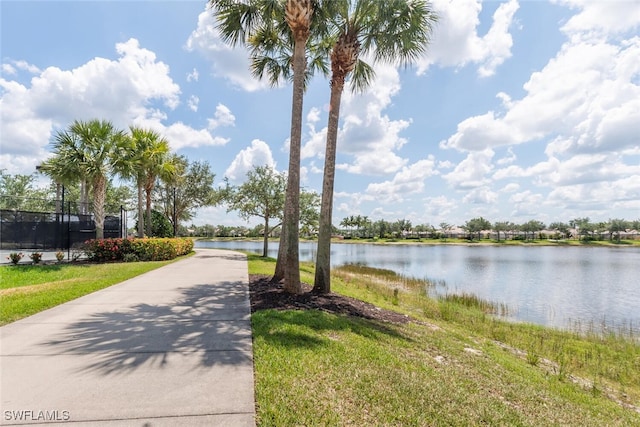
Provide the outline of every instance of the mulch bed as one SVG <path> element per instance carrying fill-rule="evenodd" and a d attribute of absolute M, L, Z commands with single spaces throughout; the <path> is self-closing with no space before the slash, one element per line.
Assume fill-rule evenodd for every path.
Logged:
<path fill-rule="evenodd" d="M 284 292 L 282 283 L 272 283 L 269 276 L 259 275 L 249 275 L 249 281 L 250 297 L 252 313 L 259 310 L 271 309 L 282 310 L 319 310 L 330 313 L 339 314 L 392 323 L 407 323 L 412 319 L 406 315 L 383 309 L 362 301 L 333 293 L 327 294 L 318 294 L 311 292 L 312 288 L 310 285 L 303 283 L 303 293 L 295 295 Z"/>

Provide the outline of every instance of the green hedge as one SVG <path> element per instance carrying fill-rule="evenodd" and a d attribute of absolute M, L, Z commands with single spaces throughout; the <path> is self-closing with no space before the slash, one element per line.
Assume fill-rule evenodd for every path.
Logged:
<path fill-rule="evenodd" d="M 185 238 L 114 238 L 110 239 L 93 239 L 85 242 L 83 249 L 88 259 L 97 262 L 120 261 L 157 261 L 170 260 L 182 255 L 190 253 L 193 249 L 193 240 Z"/>

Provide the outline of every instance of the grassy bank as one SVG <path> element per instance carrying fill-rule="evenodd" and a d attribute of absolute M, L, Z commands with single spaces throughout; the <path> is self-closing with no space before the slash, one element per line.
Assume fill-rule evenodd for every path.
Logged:
<path fill-rule="evenodd" d="M 144 273 L 174 261 L 164 261 L 162 262 L 112 263 L 104 264 L 75 264 L 71 263 L 40 265 L 10 265 L 0 266 L 0 325 L 12 322 L 87 294 L 104 288 Z"/>
<path fill-rule="evenodd" d="M 452 296 L 439 300 L 428 298 L 423 283 L 398 276 L 391 272 L 351 267 L 334 271 L 333 287 L 336 292 L 373 303 L 380 307 L 411 314 L 417 321 L 405 325 L 384 323 L 314 311 L 260 311 L 252 315 L 258 420 L 260 425 L 482 425 L 640 425 L 640 346 L 623 332 L 603 334 L 595 329 L 588 335 L 496 320 L 491 314 L 504 309 L 470 296 Z M 274 262 L 250 255 L 250 273 L 268 274 L 273 271 Z M 311 283 L 313 266 L 305 263 L 302 267 L 302 279 Z"/>

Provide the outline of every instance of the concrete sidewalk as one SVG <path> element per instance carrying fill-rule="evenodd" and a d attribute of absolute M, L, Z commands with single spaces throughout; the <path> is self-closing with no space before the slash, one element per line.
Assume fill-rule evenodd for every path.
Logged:
<path fill-rule="evenodd" d="M 253 367 L 247 263 L 245 255 L 225 250 L 198 249 L 196 255 L 0 328 L 0 371 L 1 425 L 51 425 L 56 422 L 79 426 L 252 426 L 255 422 Z"/>

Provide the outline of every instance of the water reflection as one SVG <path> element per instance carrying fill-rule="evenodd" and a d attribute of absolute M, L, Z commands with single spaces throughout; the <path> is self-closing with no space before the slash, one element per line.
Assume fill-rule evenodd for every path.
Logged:
<path fill-rule="evenodd" d="M 408 276 L 446 282 L 446 287 L 436 286 L 433 291 L 437 294 L 456 292 L 472 293 L 483 299 L 508 305 L 515 319 L 550 326 L 571 327 L 573 323 L 588 324 L 633 325 L 636 329 L 640 328 L 640 279 L 638 273 L 640 262 L 640 248 L 582 247 L 558 247 L 403 245 L 332 244 L 332 265 L 337 266 L 349 263 L 360 263 L 373 267 L 389 269 Z M 195 247 L 205 247 L 246 250 L 262 254 L 262 242 L 231 241 L 227 242 L 197 242 Z M 314 261 L 316 254 L 316 243 L 300 242 L 300 257 L 301 261 Z M 274 242 L 270 244 L 269 256 L 276 257 L 278 245 Z"/>

